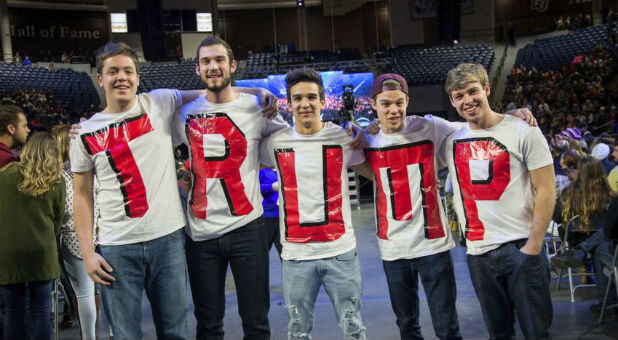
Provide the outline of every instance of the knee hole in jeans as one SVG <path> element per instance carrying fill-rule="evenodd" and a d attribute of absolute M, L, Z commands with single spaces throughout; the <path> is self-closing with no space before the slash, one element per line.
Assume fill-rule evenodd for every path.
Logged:
<path fill-rule="evenodd" d="M 360 309 L 355 307 L 359 304 L 359 298 L 351 298 L 352 304 L 350 309 L 346 310 L 343 321 L 344 323 L 344 334 L 345 338 L 364 339 L 365 329 L 367 329 L 363 326 L 358 313 Z"/>
<path fill-rule="evenodd" d="M 289 315 L 290 321 L 290 325 L 288 329 L 288 338 L 293 339 L 309 339 L 309 334 L 304 332 L 302 328 L 302 322 L 296 305 L 286 306 Z"/>

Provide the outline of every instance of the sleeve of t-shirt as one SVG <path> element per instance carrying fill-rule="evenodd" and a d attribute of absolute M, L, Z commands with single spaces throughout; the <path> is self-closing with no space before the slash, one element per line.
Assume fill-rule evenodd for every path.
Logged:
<path fill-rule="evenodd" d="M 182 97 L 180 91 L 176 90 L 168 89 L 158 89 L 152 91 L 148 93 L 150 95 L 157 107 L 168 123 L 171 123 L 173 117 L 177 110 L 182 104 Z"/>
<path fill-rule="evenodd" d="M 289 127 L 289 125 L 283 118 L 279 113 L 275 118 L 269 120 L 265 118 L 261 117 L 261 113 L 257 113 L 260 115 L 260 118 L 266 120 L 266 123 L 262 131 L 262 136 L 265 137 L 269 136 L 275 132 L 276 132 L 285 128 Z"/>
<path fill-rule="evenodd" d="M 430 121 L 433 121 L 435 128 L 436 132 L 435 149 L 437 153 L 439 151 L 443 143 L 450 134 L 458 130 L 462 127 L 462 123 L 458 122 L 451 122 L 439 117 L 431 115 L 425 115 L 424 117 Z"/>
<path fill-rule="evenodd" d="M 349 149 L 350 153 L 350 157 L 347 165 L 348 167 L 358 165 L 363 163 L 366 159 L 365 154 L 363 149 L 351 149 L 349 145 L 352 142 L 353 138 L 347 135 L 346 130 L 342 128 L 342 137 L 345 142 L 343 143 L 344 147 Z"/>
<path fill-rule="evenodd" d="M 272 149 L 270 146 L 271 137 L 266 137 L 266 138 L 262 140 L 260 144 L 260 148 L 258 157 L 259 163 L 263 164 L 267 166 L 274 166 L 274 163 L 271 157 L 272 153 Z"/>
<path fill-rule="evenodd" d="M 553 164 L 553 159 L 551 155 L 547 141 L 538 127 L 530 128 L 525 136 L 522 144 L 524 159 L 528 170 L 533 170 L 541 168 L 548 165 Z"/>
<path fill-rule="evenodd" d="M 93 158 L 89 155 L 84 146 L 80 136 L 70 141 L 69 158 L 70 156 L 71 170 L 72 172 L 77 173 L 85 172 L 90 170 L 94 168 L 94 163 Z"/>
<path fill-rule="evenodd" d="M 437 155 L 438 168 L 441 169 L 448 166 L 449 148 L 452 147 L 452 137 L 452 133 L 446 137 L 438 150 Z"/>

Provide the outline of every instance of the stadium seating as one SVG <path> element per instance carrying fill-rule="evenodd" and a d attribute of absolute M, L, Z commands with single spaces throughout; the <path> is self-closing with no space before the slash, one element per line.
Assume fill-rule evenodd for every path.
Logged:
<path fill-rule="evenodd" d="M 4 62 L 0 62 L 0 76 L 2 80 L 0 83 L 0 90 L 10 92 L 12 92 L 23 89 L 33 89 L 53 92 L 57 100 L 70 103 L 78 111 L 82 110 L 93 104 L 98 108 L 100 101 L 96 90 L 90 76 L 86 73 L 64 68 L 53 71 L 40 67 L 26 66 L 16 66 Z"/>
<path fill-rule="evenodd" d="M 182 90 L 200 89 L 204 87 L 199 77 L 195 73 L 195 67 L 196 63 L 195 59 L 187 59 L 179 62 L 162 64 L 140 65 L 140 85 L 138 89 L 139 93 L 149 91 L 160 88 L 172 88 Z"/>
<path fill-rule="evenodd" d="M 595 47 L 599 42 L 605 43 L 605 38 L 607 34 L 607 29 L 606 25 L 601 25 L 573 31 L 565 35 L 554 37 L 535 40 L 534 43 L 527 45 L 518 51 L 515 63 L 516 66 L 523 65 L 530 70 L 533 66 L 542 71 L 559 68 L 570 64 L 575 56 L 585 54 L 592 54 Z"/>
<path fill-rule="evenodd" d="M 494 51 L 489 45 L 470 45 L 466 46 L 458 45 L 455 46 L 422 47 L 420 46 L 404 46 L 393 48 L 389 51 L 393 59 L 392 72 L 400 74 L 405 77 L 410 86 L 416 86 L 438 84 L 443 84 L 447 71 L 460 63 L 465 62 L 473 62 L 482 64 L 489 71 L 494 58 Z"/>
<path fill-rule="evenodd" d="M 350 64 L 349 61 L 358 60 L 362 59 L 360 52 L 355 49 L 341 49 L 334 52 L 328 50 L 324 50 L 305 52 L 292 52 L 279 55 L 278 59 L 275 53 L 253 53 L 248 57 L 246 67 L 241 78 L 248 79 L 263 78 L 270 74 L 283 73 L 291 69 L 305 65 L 313 68 L 319 71 L 324 71 L 337 70 L 347 72 L 368 72 L 370 69 L 363 64 Z"/>

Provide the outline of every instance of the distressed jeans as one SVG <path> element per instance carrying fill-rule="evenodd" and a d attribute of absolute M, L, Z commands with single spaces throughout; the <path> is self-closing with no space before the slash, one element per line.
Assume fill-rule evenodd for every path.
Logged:
<path fill-rule="evenodd" d="M 361 307 L 361 281 L 360 268 L 356 248 L 340 255 L 333 257 L 313 260 L 291 261 L 283 260 L 282 271 L 282 284 L 284 299 L 289 314 L 288 331 L 288 339 L 310 339 L 314 321 L 314 309 L 317 295 L 322 284 L 333 304 L 338 324 L 343 333 L 345 339 L 365 339 L 365 328 L 362 323 L 360 311 Z"/>

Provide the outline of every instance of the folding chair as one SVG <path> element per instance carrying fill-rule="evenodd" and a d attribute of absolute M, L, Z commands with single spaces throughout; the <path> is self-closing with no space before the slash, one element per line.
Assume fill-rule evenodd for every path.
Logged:
<path fill-rule="evenodd" d="M 573 279 L 573 267 L 577 268 L 583 266 L 584 264 L 582 260 L 578 258 L 574 258 L 572 263 L 567 264 L 567 275 L 569 284 L 570 294 L 570 299 L 572 303 L 576 301 L 574 297 L 576 289 L 583 287 L 594 287 L 596 284 L 586 284 L 580 283 L 574 286 Z M 559 251 L 563 254 L 567 254 L 570 249 L 568 238 L 569 230 L 573 228 L 578 225 L 581 217 L 577 215 L 573 217 L 566 223 L 564 235 Z M 558 273 L 557 281 L 555 290 L 557 291 L 560 287 L 561 281 L 564 276 L 563 273 L 564 268 L 560 267 Z M 578 275 L 583 276 L 593 276 L 595 273 L 587 272 L 586 272 L 576 274 Z"/>
<path fill-rule="evenodd" d="M 613 250 L 613 256 L 611 268 L 603 268 L 603 274 L 609 277 L 608 285 L 607 285 L 598 322 L 599 325 L 602 324 L 603 319 L 607 305 L 607 302 L 612 283 L 615 283 L 616 291 L 618 296 L 618 245 L 614 239 L 610 244 Z"/>

